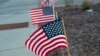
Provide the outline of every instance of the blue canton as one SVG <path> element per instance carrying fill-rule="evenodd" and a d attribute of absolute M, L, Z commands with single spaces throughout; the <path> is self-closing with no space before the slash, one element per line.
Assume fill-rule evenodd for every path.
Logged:
<path fill-rule="evenodd" d="M 48 23 L 42 27 L 44 31 L 46 34 L 46 35 L 49 39 L 55 36 L 60 35 L 64 35 L 63 27 L 61 19 L 56 19 L 58 20 L 53 21 L 49 23 Z"/>
<path fill-rule="evenodd" d="M 53 11 L 52 7 L 46 7 L 44 8 L 43 9 L 43 14 L 46 15 L 53 15 Z"/>

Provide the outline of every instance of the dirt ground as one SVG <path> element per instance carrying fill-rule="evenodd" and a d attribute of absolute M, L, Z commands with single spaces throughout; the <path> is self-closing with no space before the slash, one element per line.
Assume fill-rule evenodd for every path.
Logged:
<path fill-rule="evenodd" d="M 82 10 L 78 8 L 73 8 L 75 9 L 71 8 L 62 7 L 58 8 L 55 10 L 58 11 L 59 16 L 65 19 L 64 20 L 64 21 L 67 34 L 68 38 L 69 45 L 70 51 L 71 56 L 100 56 L 100 7 L 97 7 L 93 8 L 93 12 L 92 13 L 84 11 L 82 11 Z M 54 51 L 56 52 L 50 55 L 55 56 L 65 56 L 67 55 L 57 54 L 62 52 L 59 52 L 59 50 L 56 50 L 58 51 Z M 65 54 L 65 53 L 63 50 L 64 54 Z"/>

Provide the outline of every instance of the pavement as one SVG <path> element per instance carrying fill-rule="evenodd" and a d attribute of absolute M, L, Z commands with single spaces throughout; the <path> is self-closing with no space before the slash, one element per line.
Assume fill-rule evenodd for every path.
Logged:
<path fill-rule="evenodd" d="M 24 44 L 26 40 L 32 33 L 33 31 L 34 33 L 34 30 L 38 27 L 35 25 L 31 25 L 33 26 L 30 26 L 26 28 L 22 28 L 16 29 L 6 30 L 0 31 L 0 56 L 33 56 L 33 53 L 26 48 Z"/>
<path fill-rule="evenodd" d="M 33 22 L 32 24 L 31 19 L 29 13 L 29 9 L 32 8 L 38 7 L 37 3 L 38 5 L 37 0 L 35 3 L 37 4 L 33 5 L 34 4 L 34 0 L 0 0 L 0 25 L 7 24 L 19 23 L 24 22 L 29 22 L 29 23 L 28 27 L 24 28 L 11 29 L 7 30 L 0 30 L 0 56 L 34 56 L 34 54 L 26 48 L 24 44 L 27 38 L 33 33 L 36 28 L 37 30 L 37 25 L 33 25 Z"/>
<path fill-rule="evenodd" d="M 7 30 L 1 30 L 0 33 L 0 56 L 33 56 L 34 54 L 26 48 L 24 44 L 26 39 L 33 33 L 36 28 L 37 30 L 37 25 L 33 25 L 33 22 L 32 24 L 29 14 L 28 16 L 28 12 L 24 11 L 23 13 L 19 14 L 12 14 L 4 15 L 0 15 L 0 20 L 1 18 L 0 23 L 1 24 L 7 24 L 11 23 L 9 24 L 13 23 L 11 24 L 16 23 L 25 22 L 29 22 L 29 23 L 28 27 L 24 28 L 11 29 Z"/>

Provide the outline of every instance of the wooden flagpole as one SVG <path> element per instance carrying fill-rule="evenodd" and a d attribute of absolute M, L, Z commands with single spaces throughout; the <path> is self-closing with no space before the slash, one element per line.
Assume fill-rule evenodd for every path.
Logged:
<path fill-rule="evenodd" d="M 68 56 L 71 56 L 70 53 L 69 45 L 67 40 L 68 40 L 67 36 L 68 38 L 65 28 L 64 19 L 62 17 L 62 22 L 64 31 L 65 37 L 66 35 L 66 40 L 68 45 L 67 52 L 68 52 Z"/>
<path fill-rule="evenodd" d="M 53 3 L 52 8 L 53 6 L 53 13 L 55 20 L 56 18 L 55 7 Z"/>
<path fill-rule="evenodd" d="M 58 20 L 58 14 L 59 13 L 55 12 L 55 16 Z"/>
<path fill-rule="evenodd" d="M 58 56 L 58 54 L 56 55 L 52 55 L 55 54 L 56 54 L 56 52 L 60 54 L 62 55 L 60 56 L 66 56 L 64 55 L 65 53 L 63 49 L 58 50 L 60 51 L 56 51 L 53 53 L 49 54 L 49 56 L 53 56 L 51 55 L 56 56 Z M 53 10 L 53 14 L 55 19 L 58 19 L 58 14 L 55 10 L 55 8 L 54 4 L 50 4 L 48 0 L 49 6 L 52 6 Z"/>
<path fill-rule="evenodd" d="M 61 49 L 60 51 L 62 55 L 62 56 L 66 56 L 65 55 L 64 49 Z M 58 13 L 55 11 L 54 10 L 55 14 L 55 18 L 58 19 L 59 17 L 58 18 Z"/>
<path fill-rule="evenodd" d="M 53 14 L 55 15 L 55 19 L 58 19 L 58 14 L 55 10 L 55 8 L 54 4 L 52 5 L 53 9 Z M 62 17 L 62 22 L 64 30 L 65 37 L 66 36 L 67 38 L 67 36 L 64 25 L 64 19 Z M 61 56 L 66 56 L 64 54 L 64 50 L 62 48 L 61 52 L 63 55 Z M 67 53 L 68 51 L 68 56 L 71 56 L 69 51 L 69 47 L 68 48 Z M 66 41 L 68 42 L 67 39 L 66 37 Z M 69 45 L 68 43 L 68 47 Z"/>
<path fill-rule="evenodd" d="M 68 46 L 67 53 L 68 51 L 68 56 L 72 56 L 70 54 L 69 45 L 67 39 L 68 41 L 67 36 L 68 38 L 66 31 L 64 21 L 63 17 L 62 19 L 62 23 L 64 31 L 64 33 L 66 37 L 66 39 Z M 55 16 L 56 14 L 56 18 L 58 18 L 58 13 L 56 12 Z M 62 51 L 63 53 L 63 50 Z"/>

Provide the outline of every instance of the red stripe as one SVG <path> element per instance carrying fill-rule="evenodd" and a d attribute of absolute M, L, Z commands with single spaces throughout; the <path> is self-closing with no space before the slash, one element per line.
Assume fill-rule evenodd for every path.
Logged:
<path fill-rule="evenodd" d="M 25 46 L 27 46 L 27 42 L 30 40 L 28 38 L 25 42 Z"/>
<path fill-rule="evenodd" d="M 39 9 L 30 11 L 30 13 L 41 12 L 43 11 L 41 10 L 37 10 Z"/>
<path fill-rule="evenodd" d="M 54 39 L 50 42 L 47 43 L 41 47 L 38 54 L 39 54 L 42 48 L 51 43 L 57 40 L 64 39 L 66 39 L 64 37 L 60 37 L 55 39 Z M 47 41 L 49 41 L 48 39 Z M 43 43 L 45 43 L 44 41 Z"/>
<path fill-rule="evenodd" d="M 51 46 L 50 46 L 43 51 L 42 54 L 43 56 L 43 54 L 47 49 L 51 48 L 57 44 L 64 43 L 66 44 L 66 42 L 61 41 L 63 42 L 58 42 Z M 59 47 L 58 45 L 57 49 Z M 66 46 L 65 45 L 65 47 L 66 47 Z M 54 49 L 55 49 L 55 48 L 54 47 Z"/>
<path fill-rule="evenodd" d="M 40 14 L 38 13 L 43 14 L 43 11 L 39 11 L 35 12 L 34 11 L 29 14 L 34 15 L 35 15 L 37 14 L 35 13 Z"/>
<path fill-rule="evenodd" d="M 32 22 L 37 24 L 38 23 L 46 22 L 53 21 L 54 21 L 54 17 L 47 17 L 49 18 L 45 17 L 47 18 L 40 18 L 39 20 L 39 18 L 35 20 L 36 19 L 32 19 Z"/>
<path fill-rule="evenodd" d="M 32 33 L 34 34 L 30 35 L 30 37 L 26 40 L 25 45 L 27 46 L 28 41 L 30 41 L 30 38 L 36 33 L 40 30 L 41 30 L 41 27 L 39 28 L 34 32 Z M 30 46 L 29 44 L 28 46 Z"/>
<path fill-rule="evenodd" d="M 43 13 L 39 12 L 40 13 L 32 13 L 31 15 L 32 17 L 36 15 L 41 15 L 42 14 L 43 16 Z"/>
<path fill-rule="evenodd" d="M 54 17 L 48 17 L 44 18 L 32 19 L 33 22 L 43 21 L 50 20 L 54 20 Z"/>
<path fill-rule="evenodd" d="M 40 33 L 34 37 L 33 38 L 30 42 L 29 45 L 29 49 L 32 42 L 33 41 L 39 36 L 44 32 L 42 32 Z M 35 44 L 37 43 L 33 44 L 34 47 Z"/>
<path fill-rule="evenodd" d="M 62 48 L 68 48 L 65 46 L 60 46 L 58 47 L 53 49 L 48 52 L 47 52 L 45 56 L 48 56 L 48 54 L 55 50 Z"/>
<path fill-rule="evenodd" d="M 46 18 L 42 19 L 41 17 L 41 19 L 37 19 L 37 20 L 32 19 L 33 22 L 45 21 L 52 20 L 55 18 L 51 17 L 50 18 Z"/>
<path fill-rule="evenodd" d="M 44 13 L 41 11 L 34 12 L 34 11 L 30 13 L 31 15 L 37 13 Z"/>
<path fill-rule="evenodd" d="M 31 14 L 31 17 L 33 17 L 38 15 L 43 16 L 43 13 L 38 13 L 36 14 Z"/>
<path fill-rule="evenodd" d="M 43 43 L 49 39 L 47 39 L 38 44 L 36 49 L 35 50 L 35 54 L 39 46 Z"/>
<path fill-rule="evenodd" d="M 32 10 L 42 9 L 43 8 L 33 8 L 29 9 Z"/>
<path fill-rule="evenodd" d="M 44 36 L 43 36 L 34 43 L 32 47 L 32 52 L 33 50 L 33 49 L 36 44 L 37 43 L 39 43 L 37 42 L 46 36 L 45 34 Z M 35 39 L 34 38 L 34 40 L 35 40 Z M 37 47 L 38 47 L 38 46 L 37 45 Z"/>
<path fill-rule="evenodd" d="M 51 17 L 51 15 L 49 16 L 39 16 L 35 18 L 36 17 L 32 17 L 32 20 L 35 19 L 33 20 L 38 19 L 42 19 L 49 18 L 53 17 L 54 18 L 53 14 Z"/>
<path fill-rule="evenodd" d="M 32 13 L 31 16 L 33 18 L 41 16 L 43 16 L 43 12 L 39 12 L 37 13 Z"/>
<path fill-rule="evenodd" d="M 38 22 L 45 21 L 54 20 L 53 17 L 49 17 L 51 18 L 47 18 L 41 19 L 43 18 L 36 20 L 34 20 L 32 19 L 33 22 Z"/>
<path fill-rule="evenodd" d="M 44 9 L 42 8 L 36 8 L 34 9 L 30 9 L 29 13 L 30 11 L 30 13 L 34 11 L 34 12 L 37 11 L 42 11 Z"/>
<path fill-rule="evenodd" d="M 42 21 L 34 22 L 35 24 L 44 23 L 54 21 L 52 20 L 48 20 L 46 21 Z"/>
<path fill-rule="evenodd" d="M 33 22 L 36 24 L 45 23 L 53 21 L 54 20 L 47 20 L 49 21 L 45 21 Z"/>
<path fill-rule="evenodd" d="M 34 9 L 30 11 L 30 14 L 32 18 L 38 17 L 43 15 L 43 13 L 42 9 Z"/>
<path fill-rule="evenodd" d="M 54 16 L 55 15 L 43 15 L 43 8 L 35 8 L 37 9 L 32 9 L 31 8 L 30 13 L 32 20 L 32 22 L 36 24 L 41 23 L 47 22 L 51 21 L 52 20 L 53 22 Z M 47 2 L 46 0 L 45 2 Z M 47 19 L 48 19 L 48 20 L 47 21 Z M 51 19 L 51 20 L 50 20 L 50 19 Z"/>

